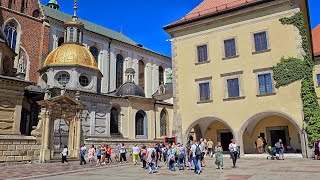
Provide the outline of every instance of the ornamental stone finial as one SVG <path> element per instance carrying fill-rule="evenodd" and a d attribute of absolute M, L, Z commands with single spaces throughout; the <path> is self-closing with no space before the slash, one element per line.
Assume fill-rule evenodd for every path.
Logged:
<path fill-rule="evenodd" d="M 74 11 L 74 15 L 72 16 L 76 17 L 77 15 L 76 16 L 77 6 L 77 0 L 74 0 L 74 8 L 73 6 Z"/>

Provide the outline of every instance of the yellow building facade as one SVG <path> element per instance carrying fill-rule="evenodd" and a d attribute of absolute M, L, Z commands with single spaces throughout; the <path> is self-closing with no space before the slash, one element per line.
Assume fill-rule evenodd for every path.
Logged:
<path fill-rule="evenodd" d="M 304 130 L 302 104 L 300 96 L 300 82 L 296 82 L 286 87 L 276 88 L 272 75 L 272 67 L 278 63 L 282 57 L 293 57 L 302 58 L 301 39 L 299 32 L 294 26 L 282 25 L 278 19 L 285 17 L 289 17 L 300 11 L 301 7 L 298 1 L 278 0 L 274 1 L 254 1 L 237 5 L 236 7 L 209 13 L 202 16 L 200 9 L 196 18 L 191 17 L 190 13 L 181 20 L 163 28 L 171 35 L 173 63 L 174 93 L 174 120 L 175 124 L 173 131 L 181 141 L 185 142 L 189 139 L 190 131 L 194 131 L 196 138 L 212 139 L 215 143 L 221 141 L 226 152 L 231 139 L 235 138 L 241 150 L 241 154 L 256 153 L 255 142 L 259 136 L 264 136 L 268 144 L 272 146 L 280 139 L 288 146 L 288 151 L 306 155 L 306 136 Z M 198 9 L 201 5 L 191 12 L 193 13 Z"/>

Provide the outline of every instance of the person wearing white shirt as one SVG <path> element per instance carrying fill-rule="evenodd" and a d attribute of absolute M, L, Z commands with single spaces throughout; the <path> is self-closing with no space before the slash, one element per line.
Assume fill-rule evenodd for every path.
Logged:
<path fill-rule="evenodd" d="M 138 157 L 140 150 L 138 146 L 137 145 L 136 143 L 134 147 L 132 147 L 133 157 L 133 161 L 134 165 L 136 165 L 138 161 Z"/>
<path fill-rule="evenodd" d="M 194 142 L 190 149 L 190 156 L 192 152 L 193 161 L 195 168 L 195 173 L 199 174 L 201 173 L 199 165 L 200 164 L 199 161 L 200 163 L 201 153 L 202 153 L 201 150 L 201 146 L 195 139 Z"/>
<path fill-rule="evenodd" d="M 233 163 L 233 168 L 236 168 L 236 164 L 238 151 L 237 152 L 238 148 L 237 145 L 234 139 L 232 139 L 230 144 L 229 145 L 230 156 L 231 156 Z"/>
<path fill-rule="evenodd" d="M 69 166 L 69 163 L 67 159 L 68 152 L 68 148 L 65 144 L 63 151 L 61 152 L 62 156 L 62 165 L 64 165 L 64 162 L 67 162 Z"/>

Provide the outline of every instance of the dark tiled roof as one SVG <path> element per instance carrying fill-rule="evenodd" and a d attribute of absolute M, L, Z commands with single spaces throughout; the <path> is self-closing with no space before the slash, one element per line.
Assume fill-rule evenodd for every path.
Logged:
<path fill-rule="evenodd" d="M 116 40 L 132 45 L 137 46 L 138 43 L 137 43 L 128 37 L 123 34 L 120 33 L 104 27 L 90 22 L 82 19 L 78 19 L 85 25 L 85 29 L 92 32 L 105 36 L 109 37 Z M 64 22 L 69 20 L 71 19 L 71 15 L 49 7 L 44 5 L 42 5 L 45 16 L 50 17 L 57 20 Z"/>
<path fill-rule="evenodd" d="M 169 58 L 168 56 L 155 52 L 145 47 L 141 47 L 141 45 L 123 34 L 112 30 L 107 28 L 93 23 L 79 18 L 80 21 L 85 25 L 85 29 L 92 32 L 117 40 L 137 47 L 146 50 L 164 57 Z M 44 11 L 45 16 L 64 22 L 70 20 L 72 15 L 71 15 L 49 7 L 45 5 L 42 5 L 43 13 Z"/>
<path fill-rule="evenodd" d="M 132 96 L 145 97 L 145 94 L 143 89 L 134 83 L 130 82 L 127 82 L 125 83 L 118 88 L 115 93 L 116 96 L 120 96 L 123 97 L 128 96 Z"/>

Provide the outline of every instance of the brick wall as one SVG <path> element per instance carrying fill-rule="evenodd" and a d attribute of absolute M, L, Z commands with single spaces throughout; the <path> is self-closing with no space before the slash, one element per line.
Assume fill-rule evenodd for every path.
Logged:
<path fill-rule="evenodd" d="M 21 26 L 21 35 L 20 44 L 25 48 L 28 55 L 29 55 L 30 65 L 30 71 L 29 75 L 32 82 L 37 82 L 39 75 L 38 71 L 41 67 L 41 63 L 43 59 L 45 59 L 49 52 L 50 28 L 48 24 L 41 19 L 42 15 L 41 13 L 39 18 L 32 17 L 32 12 L 37 9 L 41 10 L 37 0 L 28 1 L 28 9 L 23 13 L 20 12 L 21 5 L 20 1 L 16 1 L 16 4 L 11 9 L 7 9 L 8 5 L 7 5 L 9 0 L 4 0 L 0 7 L 0 23 L 1 27 L 8 19 L 14 18 Z"/>
<path fill-rule="evenodd" d="M 22 138 L 21 139 L 14 137 L 13 138 L 9 136 L 0 136 L 0 163 L 3 162 L 27 162 L 35 160 L 39 160 L 40 150 L 41 146 L 37 140 L 35 138 L 31 137 L 25 137 L 19 136 Z"/>

